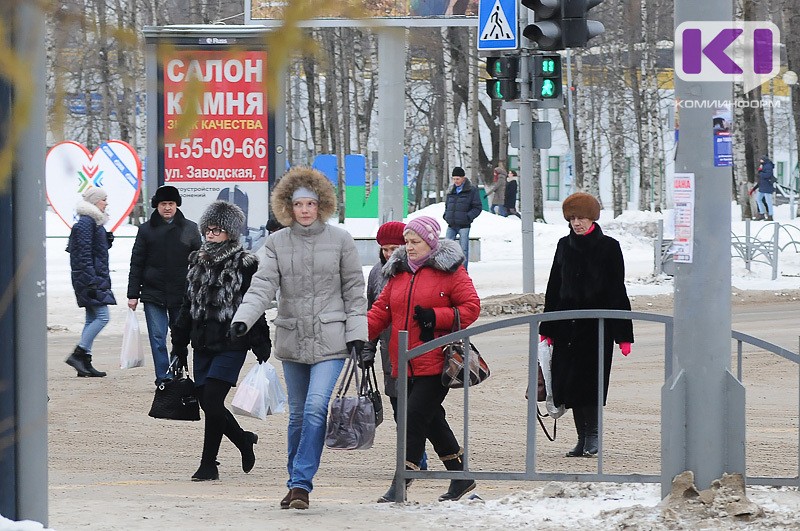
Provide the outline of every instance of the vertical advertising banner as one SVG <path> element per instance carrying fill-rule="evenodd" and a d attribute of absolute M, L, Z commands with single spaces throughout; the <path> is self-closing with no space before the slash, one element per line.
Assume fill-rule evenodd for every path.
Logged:
<path fill-rule="evenodd" d="M 245 213 L 247 221 L 243 236 L 245 248 L 257 249 L 263 241 L 268 214 L 269 177 L 274 148 L 271 141 L 271 122 L 268 107 L 265 80 L 267 73 L 267 52 L 258 50 L 224 49 L 190 49 L 177 47 L 162 58 L 159 74 L 161 85 L 159 107 L 161 122 L 159 137 L 163 143 L 159 155 L 162 159 L 163 182 L 179 188 L 183 201 L 181 209 L 187 218 L 197 221 L 206 207 L 215 199 L 227 200 L 240 206 Z M 187 123 L 187 115 L 195 118 Z"/>

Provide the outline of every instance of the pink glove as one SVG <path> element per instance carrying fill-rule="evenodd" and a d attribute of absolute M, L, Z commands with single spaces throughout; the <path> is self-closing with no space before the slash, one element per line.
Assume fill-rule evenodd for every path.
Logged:
<path fill-rule="evenodd" d="M 631 343 L 627 342 L 623 342 L 619 344 L 622 354 L 627 357 L 630 353 L 631 351 Z"/>
<path fill-rule="evenodd" d="M 542 341 L 546 341 L 548 345 L 548 346 L 552 346 L 553 342 L 552 338 L 546 336 L 540 335 L 540 342 Z"/>

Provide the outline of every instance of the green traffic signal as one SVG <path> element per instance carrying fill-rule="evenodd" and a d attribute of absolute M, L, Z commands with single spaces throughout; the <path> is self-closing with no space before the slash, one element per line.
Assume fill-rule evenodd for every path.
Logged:
<path fill-rule="evenodd" d="M 556 97 L 556 91 L 554 82 L 550 79 L 544 79 L 542 83 L 540 92 L 539 96 L 543 99 L 548 99 Z"/>
<path fill-rule="evenodd" d="M 542 74 L 552 74 L 556 72 L 556 62 L 554 58 L 550 57 L 545 57 L 542 61 Z"/>

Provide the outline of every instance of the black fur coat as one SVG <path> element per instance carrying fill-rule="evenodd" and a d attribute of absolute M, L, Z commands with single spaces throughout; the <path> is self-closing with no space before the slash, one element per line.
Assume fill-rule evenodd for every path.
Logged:
<path fill-rule="evenodd" d="M 605 235 L 596 223 L 594 229 L 589 235 L 579 236 L 572 231 L 558 243 L 547 287 L 544 311 L 596 309 L 631 310 L 624 282 L 624 261 L 618 241 Z M 570 408 L 597 404 L 597 380 L 598 320 L 578 320 L 542 322 L 539 333 L 553 339 L 552 377 L 554 402 Z M 604 403 L 607 395 L 614 343 L 633 342 L 633 329 L 631 320 L 606 320 L 604 331 L 604 362 L 605 376 Z"/>
<path fill-rule="evenodd" d="M 255 255 L 244 250 L 239 242 L 228 241 L 220 243 L 204 243 L 201 249 L 190 254 L 186 290 L 177 320 L 172 329 L 172 347 L 184 347 L 191 341 L 193 349 L 211 352 L 258 349 L 269 341 L 269 331 L 264 314 L 260 317 L 246 335 L 240 338 L 230 337 L 231 320 L 250 284 L 251 279 L 258 266 L 258 260 Z"/>

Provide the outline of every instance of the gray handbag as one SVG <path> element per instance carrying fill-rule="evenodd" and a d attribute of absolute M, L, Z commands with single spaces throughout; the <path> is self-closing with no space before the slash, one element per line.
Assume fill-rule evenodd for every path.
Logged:
<path fill-rule="evenodd" d="M 361 385 L 356 360 L 355 350 L 353 350 L 345 366 L 344 374 L 340 383 L 336 396 L 331 403 L 326 432 L 325 443 L 326 447 L 333 449 L 352 450 L 362 450 L 372 448 L 374 441 L 376 426 L 376 415 L 372 400 L 366 393 L 366 388 Z M 356 396 L 345 396 L 353 379 L 355 379 Z"/>

